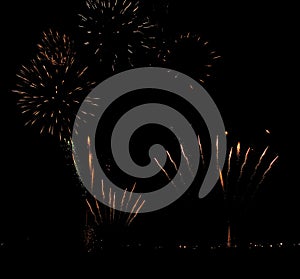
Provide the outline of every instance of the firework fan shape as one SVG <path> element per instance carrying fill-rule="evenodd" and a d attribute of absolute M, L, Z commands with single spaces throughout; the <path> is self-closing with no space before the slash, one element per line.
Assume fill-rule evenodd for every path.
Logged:
<path fill-rule="evenodd" d="M 141 60 L 144 61 L 146 54 L 155 48 L 155 37 L 154 35 L 155 27 L 147 17 L 140 15 L 139 11 L 141 6 L 139 1 L 121 0 L 88 0 L 85 2 L 87 10 L 85 14 L 79 14 L 80 18 L 80 22 L 79 26 L 84 32 L 86 38 L 84 45 L 88 46 L 94 54 L 98 57 L 99 61 L 108 71 L 109 67 L 113 72 L 116 70 L 123 70 L 137 66 Z"/>
<path fill-rule="evenodd" d="M 161 49 L 158 54 L 158 58 L 164 66 L 183 72 L 189 75 L 198 81 L 202 84 L 206 83 L 209 79 L 213 77 L 214 73 L 214 69 L 219 61 L 221 57 L 217 52 L 210 47 L 210 43 L 202 38 L 198 33 L 192 32 L 185 32 L 165 40 Z"/>
<path fill-rule="evenodd" d="M 94 179 L 95 173 L 94 161 L 95 159 L 91 152 L 91 147 L 90 137 L 87 138 L 87 146 L 89 151 L 88 156 L 88 161 L 90 174 L 90 178 L 91 188 L 93 192 L 95 186 L 100 187 L 103 200 L 108 200 L 109 210 L 104 205 L 104 212 L 101 213 L 101 205 L 97 199 L 93 197 L 93 199 L 89 201 L 88 197 L 85 199 L 87 206 L 88 210 L 94 218 L 94 221 L 96 225 L 108 223 L 112 224 L 120 220 L 120 216 L 126 216 L 125 221 L 126 226 L 129 226 L 140 210 L 146 201 L 142 199 L 142 194 L 135 200 L 133 200 L 132 195 L 135 189 L 136 183 L 133 184 L 130 191 L 126 188 L 123 192 L 120 201 L 120 207 L 121 211 L 119 213 L 116 209 L 116 193 L 111 190 L 113 189 L 107 187 L 101 179 L 101 185 L 95 185 Z M 130 213 L 128 214 L 122 212 L 123 207 L 127 211 L 128 208 L 131 207 Z M 110 167 L 111 166 L 107 165 L 107 171 L 110 171 Z"/>
<path fill-rule="evenodd" d="M 226 246 L 231 248 L 233 239 L 236 242 L 236 226 L 240 223 L 246 212 L 256 196 L 260 188 L 268 178 L 274 166 L 277 162 L 279 157 L 278 155 L 271 154 L 269 146 L 266 146 L 261 152 L 257 152 L 253 147 L 243 147 L 239 141 L 237 144 L 230 147 L 228 154 L 227 162 L 223 171 L 219 170 L 221 187 L 224 198 L 226 210 L 227 232 Z M 232 232 L 232 227 L 235 227 L 234 232 Z"/>
<path fill-rule="evenodd" d="M 269 152 L 270 147 L 268 145 L 261 153 L 257 153 L 254 148 L 248 147 L 243 151 L 243 150 L 239 141 L 236 146 L 230 146 L 226 168 L 221 172 L 220 170 L 220 181 L 224 194 L 225 199 L 230 199 L 244 201 L 249 198 L 253 199 L 260 187 L 265 181 L 273 167 L 279 157 L 278 155 L 270 155 Z"/>
<path fill-rule="evenodd" d="M 17 82 L 15 92 L 18 98 L 17 104 L 21 111 L 27 121 L 25 124 L 31 126 L 38 126 L 41 134 L 48 133 L 59 138 L 60 141 L 70 140 L 73 121 L 78 108 L 85 96 L 92 88 L 94 83 L 89 81 L 86 73 L 88 68 L 80 65 L 73 41 L 65 34 L 50 30 L 43 32 L 41 40 L 37 45 L 38 53 L 26 65 L 22 65 L 17 75 Z"/>
<path fill-rule="evenodd" d="M 141 194 L 137 199 L 133 198 L 133 192 L 135 191 L 136 183 L 127 189 L 127 188 L 123 191 L 121 199 L 117 199 L 117 195 L 111 188 L 104 184 L 103 180 L 101 181 L 101 185 L 94 185 L 94 176 L 95 172 L 94 165 L 94 159 L 92 154 L 89 150 L 88 157 L 90 176 L 90 181 L 92 188 L 96 187 L 100 187 L 103 200 L 107 200 L 109 206 L 106 206 L 97 200 L 97 199 L 87 192 L 84 193 L 85 220 L 83 228 L 83 243 L 84 247 L 87 252 L 94 252 L 103 249 L 102 239 L 108 231 L 109 234 L 116 229 L 118 230 L 129 227 L 138 214 L 145 202 Z M 121 211 L 117 210 L 116 207 L 117 200 L 120 200 L 120 207 Z M 88 136 L 87 141 L 87 146 L 90 151 L 90 139 Z M 110 165 L 107 166 L 107 171 L 110 171 Z M 122 209 L 128 209 L 128 212 L 123 212 Z"/>

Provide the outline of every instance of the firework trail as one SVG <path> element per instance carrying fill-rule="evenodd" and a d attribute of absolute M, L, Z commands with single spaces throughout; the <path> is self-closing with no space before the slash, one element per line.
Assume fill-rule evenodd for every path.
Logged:
<path fill-rule="evenodd" d="M 124 205 L 124 201 L 126 196 L 127 190 L 127 188 L 126 188 L 123 193 L 123 195 L 121 201 L 121 207 L 120 208 L 122 212 L 122 210 Z"/>
<path fill-rule="evenodd" d="M 94 183 L 94 173 L 95 173 L 94 169 L 93 160 L 93 156 L 91 150 L 90 137 L 87 138 L 87 143 L 89 151 L 89 156 L 88 160 L 90 172 L 91 178 L 91 189 L 93 193 Z"/>
<path fill-rule="evenodd" d="M 83 30 L 86 38 L 84 45 L 88 46 L 91 50 L 98 58 L 101 63 L 110 67 L 113 72 L 119 67 L 130 68 L 136 66 L 139 54 L 145 58 L 145 54 L 155 48 L 155 26 L 150 21 L 150 19 L 140 14 L 141 6 L 141 1 L 119 0 L 87 0 L 85 3 L 85 12 L 79 14 L 80 20 L 79 28 Z"/>
<path fill-rule="evenodd" d="M 197 139 L 198 137 L 198 142 L 200 154 L 202 163 L 202 165 L 205 165 L 204 157 L 202 145 L 200 140 L 200 136 L 198 134 Z"/>
<path fill-rule="evenodd" d="M 138 204 L 141 197 L 141 195 L 140 195 L 134 204 L 130 213 L 128 217 L 126 222 L 128 226 L 130 224 L 132 220 L 132 216 L 136 216 L 136 214 L 133 215 L 133 213 Z M 142 206 L 144 203 L 144 201 L 143 201 L 140 206 Z M 140 210 L 139 208 L 138 211 Z"/>
<path fill-rule="evenodd" d="M 190 162 L 188 157 L 185 153 L 183 146 L 183 144 L 180 144 L 181 150 L 181 152 L 185 160 L 190 173 L 191 173 L 192 176 L 194 176 L 194 174 L 190 166 Z"/>
<path fill-rule="evenodd" d="M 132 193 L 134 192 L 136 185 L 136 183 L 134 183 L 131 191 L 129 195 L 129 197 L 127 201 L 126 207 L 126 211 L 127 211 L 129 203 L 130 202 L 132 197 Z"/>
<path fill-rule="evenodd" d="M 71 134 L 71 128 L 78 108 L 86 93 L 90 91 L 94 84 L 87 79 L 87 66 L 82 66 L 79 62 L 78 56 L 75 50 L 74 41 L 67 35 L 50 29 L 42 33 L 41 41 L 37 45 L 37 53 L 26 65 L 22 65 L 17 74 L 17 78 L 16 89 L 11 90 L 18 95 L 17 105 L 26 120 L 25 125 L 33 126 L 37 126 L 41 134 L 47 133 L 58 137 L 60 141 L 66 141 L 70 140 Z"/>
<path fill-rule="evenodd" d="M 178 171 L 178 168 L 175 162 L 172 158 L 169 152 L 170 151 L 166 151 L 166 153 L 169 159 L 173 165 L 176 171 Z M 181 173 L 180 174 L 181 176 Z"/>
<path fill-rule="evenodd" d="M 262 184 L 266 176 L 271 169 L 274 163 L 278 160 L 279 156 L 277 155 L 272 161 L 269 166 L 263 174 L 261 179 L 259 183 L 258 182 L 258 186 Z"/>
<path fill-rule="evenodd" d="M 185 186 L 185 180 L 184 182 L 183 176 L 181 172 L 178 168 L 177 165 L 174 160 L 173 160 L 169 151 L 166 151 L 166 153 L 169 159 L 174 167 L 174 168 L 178 173 L 180 176 L 181 181 Z"/>
<path fill-rule="evenodd" d="M 251 149 L 249 146 L 246 152 L 244 160 L 240 170 L 239 176 L 237 182 L 238 185 L 242 177 L 244 169 L 247 163 L 249 153 Z"/>
<path fill-rule="evenodd" d="M 184 72 L 188 74 L 194 78 L 202 84 L 206 83 L 212 76 L 214 68 L 221 57 L 215 51 L 211 49 L 208 41 L 202 39 L 198 33 L 188 32 L 177 35 L 174 37 L 166 40 L 163 46 L 161 51 L 159 52 L 158 57 L 162 64 L 179 71 Z"/>
<path fill-rule="evenodd" d="M 103 200 L 105 200 L 105 195 L 104 186 L 104 182 L 102 178 L 101 183 L 101 191 Z"/>
<path fill-rule="evenodd" d="M 232 245 L 231 232 L 231 228 L 230 223 L 228 223 L 227 230 L 227 240 L 226 244 L 227 248 L 230 248 Z"/>
<path fill-rule="evenodd" d="M 237 144 L 236 151 L 237 164 L 239 162 L 240 158 L 240 152 L 241 148 L 240 143 L 239 141 Z"/>
<path fill-rule="evenodd" d="M 154 159 L 156 163 L 163 172 L 167 178 L 172 184 L 176 189 L 176 186 L 172 179 L 170 177 L 167 172 L 159 162 L 156 157 L 155 159 L 154 157 Z"/>
<path fill-rule="evenodd" d="M 87 199 L 86 200 L 86 204 L 87 204 L 90 211 L 94 218 L 95 223 L 98 225 L 99 225 L 97 218 L 97 216 L 93 210 L 92 206 L 91 205 Z"/>
<path fill-rule="evenodd" d="M 143 200 L 141 204 L 139 206 L 137 210 L 133 216 L 129 219 L 127 223 L 128 223 L 128 225 L 129 227 L 132 222 L 136 217 L 138 213 L 139 213 L 145 202 L 145 200 Z"/>
<path fill-rule="evenodd" d="M 98 215 L 100 219 L 101 223 L 103 223 L 103 220 L 102 215 L 100 211 L 100 208 L 98 200 L 96 200 L 96 206 Z"/>
<path fill-rule="evenodd" d="M 216 141 L 216 165 L 218 171 L 219 169 L 219 139 L 217 134 Z"/>
<path fill-rule="evenodd" d="M 219 169 L 219 173 L 220 181 L 222 188 L 223 192 L 225 192 L 225 186 L 223 177 L 221 169 Z"/>
<path fill-rule="evenodd" d="M 112 203 L 112 197 L 111 188 L 109 188 L 109 219 L 111 224 L 112 222 L 112 213 L 114 209 Z"/>
<path fill-rule="evenodd" d="M 184 150 L 183 144 L 180 144 L 180 146 L 181 152 L 186 163 L 186 165 L 191 175 L 194 176 L 193 172 L 191 168 L 189 159 Z M 154 158 L 155 161 L 158 166 L 165 175 L 167 178 L 169 182 L 171 182 L 174 187 L 177 188 L 174 182 L 170 177 L 167 171 L 166 170 L 160 163 L 157 159 L 158 158 Z M 182 174 L 178 169 L 178 168 L 169 151 L 166 151 L 167 156 L 174 167 L 174 168 L 178 173 L 180 177 L 182 183 L 185 184 Z"/>
<path fill-rule="evenodd" d="M 261 164 L 263 159 L 266 154 L 266 153 L 269 148 L 269 146 L 267 146 L 261 155 L 257 164 L 255 167 L 254 171 L 250 178 L 250 182 L 252 181 L 256 174 L 258 169 Z"/>
<path fill-rule="evenodd" d="M 226 181 L 226 191 L 228 188 L 229 180 L 229 176 L 231 169 L 231 161 L 233 149 L 231 146 L 229 153 L 227 166 Z"/>

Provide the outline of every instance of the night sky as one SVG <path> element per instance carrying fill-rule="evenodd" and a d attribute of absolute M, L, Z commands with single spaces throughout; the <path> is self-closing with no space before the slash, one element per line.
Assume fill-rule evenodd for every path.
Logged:
<path fill-rule="evenodd" d="M 272 155 L 279 155 L 279 158 L 260 189 L 242 224 L 247 238 L 268 241 L 279 240 L 300 241 L 299 220 L 299 187 L 297 158 L 299 154 L 296 117 L 297 78 L 296 74 L 298 55 L 295 7 L 276 4 L 260 6 L 260 1 L 235 5 L 227 2 L 220 4 L 215 1 L 172 1 L 167 11 L 166 1 L 148 0 L 144 12 L 153 16 L 157 23 L 171 34 L 178 32 L 199 32 L 222 57 L 213 76 L 204 86 L 220 109 L 228 135 L 228 144 L 236 145 L 239 140 L 243 148 L 250 145 L 261 153 L 267 145 Z M 38 130 L 24 127 L 24 121 L 16 105 L 16 99 L 11 90 L 15 88 L 17 69 L 31 58 L 42 31 L 51 28 L 70 34 L 80 41 L 80 34 L 77 27 L 79 20 L 78 15 L 85 3 L 77 0 L 70 4 L 66 1 L 30 1 L 7 1 L 1 4 L 1 11 L 7 18 L 1 17 L 1 66 L 0 84 L 3 110 L 1 110 L 2 128 L 2 179 L 0 197 L 0 242 L 2 246 L 15 248 L 26 245 L 44 249 L 80 250 L 83 218 L 85 207 L 82 197 L 82 190 L 76 183 L 70 167 L 66 164 L 65 155 L 58 140 L 48 135 L 40 136 Z M 225 233 L 222 196 L 219 184 L 204 200 L 199 200 L 197 196 L 200 184 L 196 182 L 187 194 L 170 206 L 159 211 L 138 216 L 129 228 L 108 228 L 109 234 L 117 238 L 127 237 L 160 242 L 206 240 L 211 241 L 223 239 Z"/>

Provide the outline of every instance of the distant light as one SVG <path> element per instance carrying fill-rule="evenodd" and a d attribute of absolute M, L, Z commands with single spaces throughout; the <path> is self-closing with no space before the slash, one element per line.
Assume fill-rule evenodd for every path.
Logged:
<path fill-rule="evenodd" d="M 271 134 L 270 130 L 266 129 L 265 128 L 265 132 L 268 134 Z"/>

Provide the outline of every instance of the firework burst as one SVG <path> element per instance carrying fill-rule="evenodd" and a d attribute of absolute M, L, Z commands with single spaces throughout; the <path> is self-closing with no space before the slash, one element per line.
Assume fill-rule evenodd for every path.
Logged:
<path fill-rule="evenodd" d="M 103 199 L 108 201 L 109 207 L 106 206 L 101 203 L 94 197 L 89 194 L 85 195 L 85 223 L 83 227 L 83 241 L 84 249 L 88 252 L 94 252 L 103 249 L 104 239 L 107 241 L 112 238 L 111 233 L 119 232 L 129 227 L 137 216 L 141 208 L 142 208 L 146 200 L 142 200 L 142 194 L 134 201 L 132 197 L 132 194 L 135 189 L 135 183 L 131 188 L 131 190 L 124 189 L 121 199 L 119 199 L 110 187 L 105 187 L 103 180 L 100 186 Z M 131 212 L 124 212 L 116 209 L 116 204 L 117 200 L 120 200 L 120 207 L 130 211 Z M 133 204 L 130 210 L 130 204 Z"/>
<path fill-rule="evenodd" d="M 87 205 L 87 211 L 93 216 L 94 224 L 98 225 L 107 223 L 112 224 L 120 221 L 122 216 L 126 226 L 130 225 L 144 204 L 146 200 L 142 200 L 142 193 L 134 202 L 132 199 L 132 193 L 135 191 L 136 183 L 132 186 L 130 192 L 126 188 L 123 192 L 121 197 L 116 197 L 117 193 L 113 192 L 111 187 L 107 188 L 103 180 L 101 180 L 100 191 L 102 200 L 107 201 L 108 207 L 103 205 L 94 197 L 90 201 L 87 197 L 85 200 Z M 91 192 L 94 192 L 94 170 L 94 159 L 92 155 L 90 137 L 87 138 L 88 157 L 88 161 L 90 173 L 91 182 Z M 120 211 L 116 210 L 116 201 L 120 201 Z M 133 204 L 131 210 L 128 210 L 129 204 Z M 123 208 L 127 213 L 123 212 Z M 99 208 L 103 208 L 102 210 Z M 86 220 L 87 223 L 87 217 Z"/>
<path fill-rule="evenodd" d="M 202 84 L 206 83 L 213 75 L 214 68 L 219 60 L 220 60 L 221 56 L 216 53 L 216 51 L 211 49 L 209 42 L 202 38 L 199 34 L 191 32 L 187 32 L 178 35 L 173 38 L 165 40 L 161 51 L 159 51 L 158 57 L 162 64 L 175 69 L 179 71 L 187 73 Z"/>
<path fill-rule="evenodd" d="M 17 104 L 26 120 L 25 125 L 33 126 L 37 126 L 41 134 L 48 133 L 58 137 L 60 141 L 65 141 L 70 139 L 73 122 L 78 108 L 85 96 L 95 83 L 89 81 L 86 74 L 88 67 L 80 66 L 73 41 L 65 33 L 64 35 L 50 29 L 42 34 L 41 40 L 37 45 L 37 53 L 33 59 L 31 59 L 27 65 L 22 65 L 17 74 L 17 82 L 15 92 L 18 98 Z"/>
<path fill-rule="evenodd" d="M 126 212 L 116 210 L 116 193 L 110 188 L 105 187 L 103 182 L 101 186 L 102 193 L 109 204 L 109 207 L 104 206 L 95 198 L 85 198 L 86 206 L 86 225 L 91 224 L 98 226 L 102 225 L 103 226 L 116 224 L 126 226 L 130 226 L 133 221 L 137 216 L 145 201 L 141 199 L 142 195 L 141 195 L 134 201 L 132 201 L 132 194 L 135 189 L 135 184 L 133 185 L 131 190 L 129 191 L 126 189 L 124 190 L 122 195 L 120 207 L 127 210 L 130 203 L 134 202 L 133 203 L 130 213 L 124 213 Z"/>
<path fill-rule="evenodd" d="M 268 146 L 264 148 L 261 152 L 257 152 L 253 147 L 245 147 L 238 141 L 236 145 L 232 145 L 229 149 L 227 161 L 224 168 L 220 173 L 220 183 L 222 187 L 222 190 L 227 211 L 227 247 L 231 247 L 232 233 L 232 225 L 236 226 L 240 219 L 245 213 L 249 204 L 255 197 L 260 187 L 266 179 L 269 173 L 280 156 L 270 154 L 270 147 Z"/>
<path fill-rule="evenodd" d="M 238 142 L 236 148 L 233 146 L 230 147 L 230 150 L 227 163 L 227 170 L 226 168 L 223 170 L 226 182 L 224 186 L 224 191 L 225 197 L 231 196 L 237 198 L 245 199 L 247 197 L 253 197 L 259 187 L 265 179 L 267 174 L 269 173 L 275 162 L 279 157 L 277 154 L 273 159 L 269 153 L 268 155 L 269 146 L 266 147 L 261 153 L 257 153 L 254 148 L 249 147 L 245 148 L 244 153 L 242 150 L 241 144 L 242 143 Z"/>
<path fill-rule="evenodd" d="M 154 34 L 155 27 L 147 17 L 140 15 L 140 1 L 120 0 L 87 0 L 85 3 L 87 8 L 85 13 L 79 14 L 80 18 L 80 22 L 79 26 L 84 32 L 86 39 L 83 44 L 88 46 L 106 69 L 110 68 L 113 72 L 121 67 L 122 70 L 130 68 L 137 65 L 140 55 L 145 59 L 145 54 L 152 50 L 155 45 L 155 38 Z"/>

